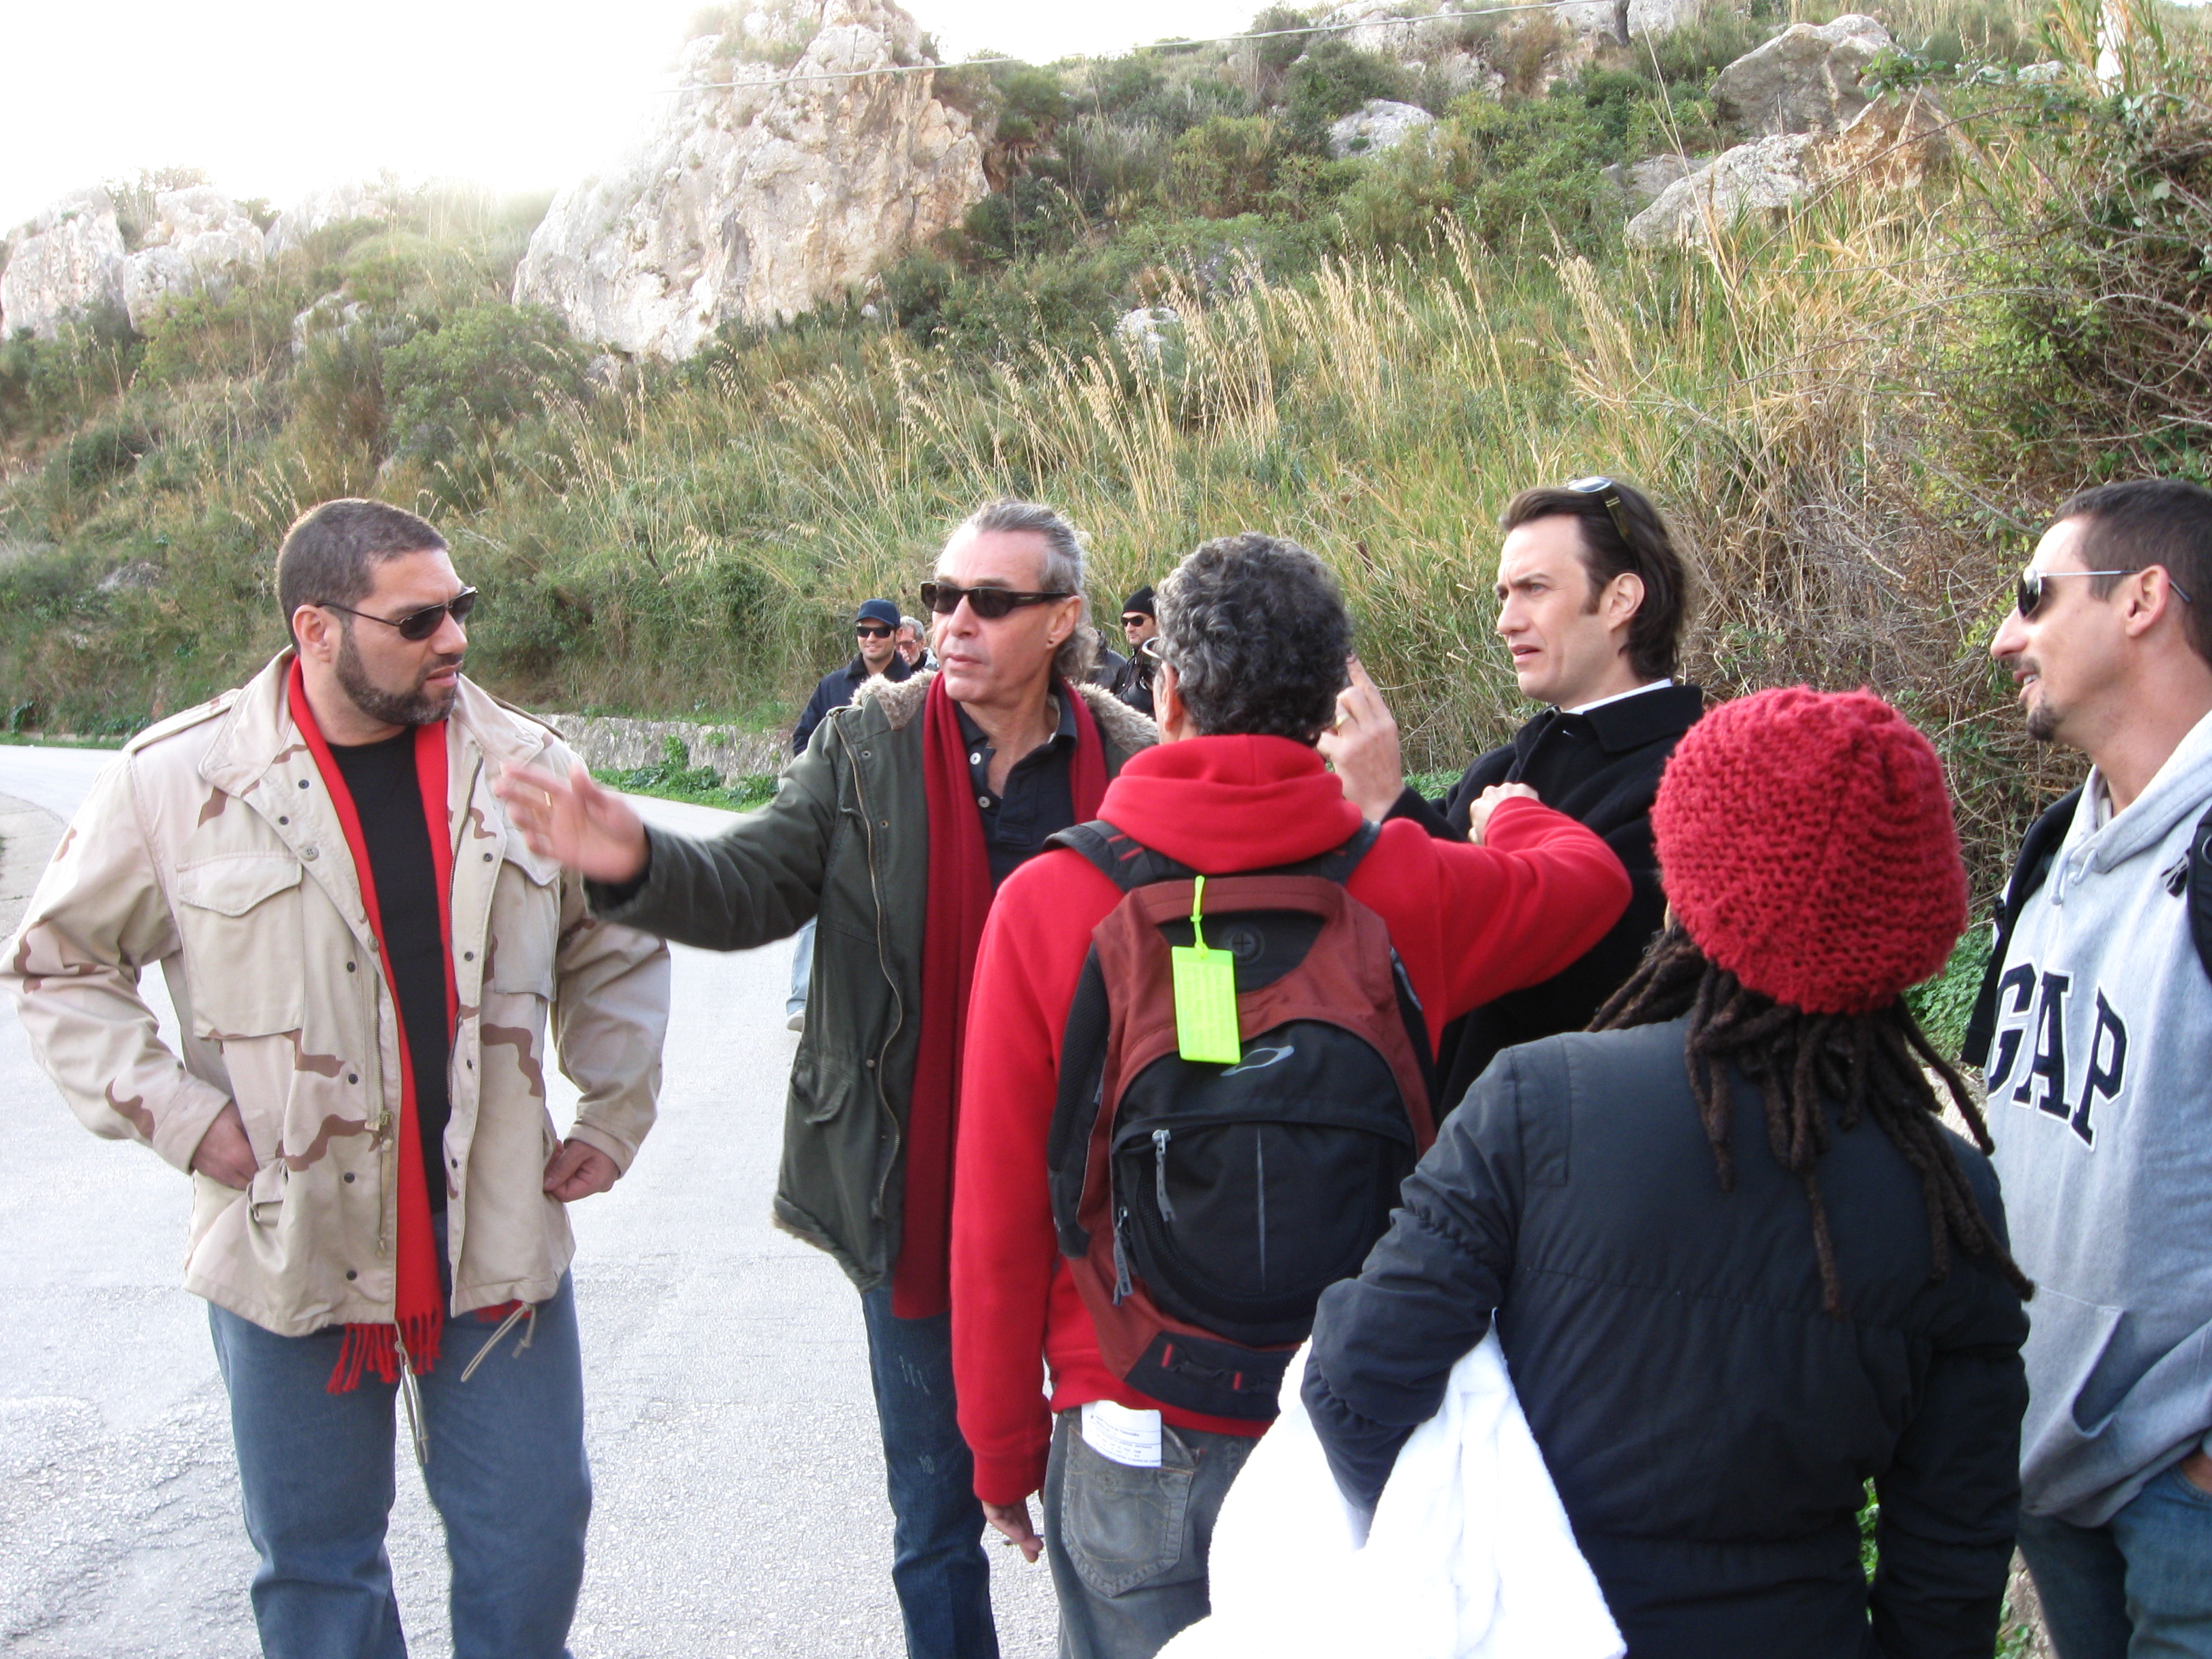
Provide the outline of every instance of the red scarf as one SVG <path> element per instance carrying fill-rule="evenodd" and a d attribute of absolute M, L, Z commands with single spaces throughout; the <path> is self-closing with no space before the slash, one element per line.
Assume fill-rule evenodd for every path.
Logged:
<path fill-rule="evenodd" d="M 923 710 L 925 783 L 929 848 L 927 921 L 922 954 L 921 1031 L 907 1129 L 903 1236 L 893 1276 L 893 1313 L 902 1318 L 920 1318 L 944 1313 L 949 1309 L 949 1253 L 953 1167 L 966 1017 L 980 939 L 994 891 L 958 714 L 941 675 L 929 687 Z M 1054 681 L 1055 693 L 1073 712 L 1077 743 L 1069 779 L 1075 822 L 1088 822 L 1097 815 L 1108 781 L 1102 743 L 1090 708 L 1065 682 Z"/>
<path fill-rule="evenodd" d="M 420 1134 L 413 1066 L 380 915 L 374 879 L 357 810 L 306 697 L 301 666 L 295 657 L 287 681 L 290 712 L 331 799 L 351 854 L 364 908 L 390 997 L 400 1060 L 401 1108 L 395 1125 L 399 1176 L 394 1324 L 349 1324 L 326 1390 L 335 1395 L 354 1389 L 365 1370 L 374 1370 L 387 1384 L 398 1381 L 395 1338 L 403 1342 L 409 1369 L 419 1376 L 432 1370 L 439 1353 L 445 1314 Z M 445 986 L 449 1036 L 457 1019 L 459 1004 L 452 957 L 451 895 L 453 858 L 447 815 L 447 762 L 445 723 L 415 727 L 415 756 L 426 828 L 430 841 L 445 952 Z"/>

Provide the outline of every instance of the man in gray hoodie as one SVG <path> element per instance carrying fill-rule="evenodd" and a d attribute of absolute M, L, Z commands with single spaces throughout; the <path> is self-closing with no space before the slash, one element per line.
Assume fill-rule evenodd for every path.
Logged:
<path fill-rule="evenodd" d="M 2039 885 L 2024 859 L 1996 989 L 1988 1110 L 2016 1261 L 2037 1284 L 2026 1358 L 2032 1399 L 2022 1431 L 2023 1516 L 2019 1536 L 2062 1659 L 2212 1655 L 2212 981 L 2191 935 L 2192 893 L 2191 855 L 2212 793 L 2212 493 L 2189 483 L 2155 480 L 2103 486 L 2069 499 L 2041 539 L 1991 653 L 2014 677 L 2030 735 L 2082 750 L 2094 764 Z"/>

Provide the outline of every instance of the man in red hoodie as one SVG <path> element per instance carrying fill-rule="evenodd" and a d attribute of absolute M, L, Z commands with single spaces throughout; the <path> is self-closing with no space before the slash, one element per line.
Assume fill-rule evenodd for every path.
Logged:
<path fill-rule="evenodd" d="M 975 1490 L 993 1525 L 1031 1559 L 1048 1551 L 1060 1605 L 1065 1659 L 1145 1659 L 1208 1609 L 1206 1557 L 1220 1500 L 1265 1423 L 1206 1416 L 1149 1399 L 1106 1368 L 1091 1316 L 1057 1248 L 1046 1162 L 1064 1031 L 1095 928 L 1123 899 L 1121 888 L 1075 851 L 1048 851 L 1004 883 L 987 927 L 975 972 L 957 1148 L 952 1271 L 954 1366 L 960 1425 L 975 1456 Z M 1209 877 L 1276 868 L 1320 857 L 1359 834 L 1363 818 L 1314 750 L 1344 682 L 1352 628 L 1335 582 L 1314 555 L 1291 543 L 1250 532 L 1203 544 L 1159 588 L 1155 702 L 1163 745 L 1133 757 L 1107 790 L 1099 817 L 1141 845 Z M 1492 788 L 1474 810 L 1471 844 L 1431 840 L 1410 822 L 1387 823 L 1350 878 L 1349 895 L 1382 917 L 1431 1030 L 1507 991 L 1545 980 L 1589 948 L 1622 913 L 1631 892 L 1625 870 L 1600 838 L 1515 784 Z M 1026 1499 L 1042 1488 L 1045 1537 L 1034 1532 Z M 1041 1360 L 1051 1374 L 1050 1403 L 1038 1388 Z"/>

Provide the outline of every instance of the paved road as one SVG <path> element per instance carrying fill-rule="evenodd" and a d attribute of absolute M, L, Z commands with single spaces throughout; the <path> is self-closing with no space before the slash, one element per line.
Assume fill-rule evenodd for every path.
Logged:
<path fill-rule="evenodd" d="M 661 1120 L 629 1177 L 574 1212 L 596 1504 L 589 1568 L 573 1642 L 578 1659 L 690 1659 L 690 1656 L 895 1656 L 903 1651 L 887 1574 L 890 1530 L 856 1298 L 830 1261 L 768 1225 L 784 1084 L 793 1044 L 781 1018 L 789 950 L 782 945 L 727 957 L 678 950 Z M 11 1007 L 0 1001 L 0 1652 L 28 1659 L 240 1659 L 256 1651 L 246 1593 L 253 1560 L 240 1523 L 223 1395 L 210 1349 L 203 1304 L 176 1288 L 188 1203 L 183 1180 L 143 1148 L 98 1140 L 80 1128 L 31 1060 Z M 403 1474 L 391 1545 L 405 1620 L 417 1655 L 447 1656 L 442 1543 L 411 1465 Z M 109 755 L 0 746 L 0 794 L 69 814 Z M 1044 1571 L 993 1548 L 1000 1632 L 1009 1659 L 1052 1651 L 1052 1601 Z M 710 827 L 725 815 L 668 803 L 645 803 L 654 819 L 684 830 Z M 148 975 L 150 997 L 170 1019 L 158 974 Z"/>

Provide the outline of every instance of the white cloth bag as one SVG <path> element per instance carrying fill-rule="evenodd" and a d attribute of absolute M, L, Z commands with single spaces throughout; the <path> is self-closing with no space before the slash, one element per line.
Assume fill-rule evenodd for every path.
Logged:
<path fill-rule="evenodd" d="M 1369 1654 L 1398 1659 L 1620 1659 L 1626 1650 L 1571 1530 L 1514 1392 L 1494 1331 L 1455 1366 L 1437 1414 L 1417 1428 L 1400 1453 L 1364 1545 L 1299 1395 L 1308 1348 L 1295 1355 L 1283 1382 L 1281 1417 L 1256 1448 L 1224 1500 L 1210 1549 L 1212 1616 L 1183 1632 L 1163 1650 L 1159 1659 L 1325 1659 Z"/>

